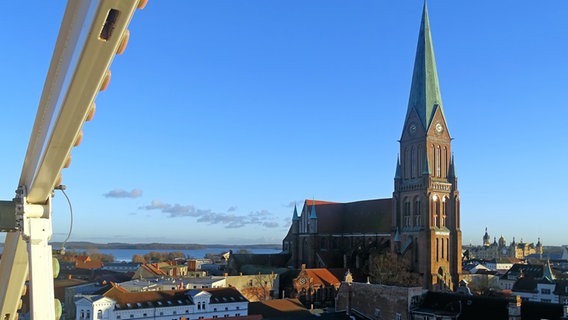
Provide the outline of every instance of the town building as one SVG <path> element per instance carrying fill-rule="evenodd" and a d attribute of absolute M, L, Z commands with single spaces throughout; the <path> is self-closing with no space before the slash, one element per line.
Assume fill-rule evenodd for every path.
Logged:
<path fill-rule="evenodd" d="M 466 248 L 467 252 L 466 256 L 470 259 L 491 260 L 495 259 L 508 258 L 524 259 L 529 256 L 534 255 L 543 256 L 543 246 L 539 238 L 537 243 L 526 243 L 521 240 L 520 242 L 516 242 L 514 237 L 512 241 L 508 246 L 505 239 L 502 235 L 498 241 L 495 237 L 492 243 L 490 240 L 491 239 L 486 227 L 482 245 L 476 246 L 471 245 Z"/>
<path fill-rule="evenodd" d="M 460 279 L 462 250 L 460 223 L 460 199 L 454 157 L 451 150 L 451 137 L 443 106 L 437 73 L 427 8 L 424 4 L 408 104 L 400 140 L 400 153 L 396 163 L 392 198 L 370 200 L 342 203 L 314 200 L 305 200 L 300 215 L 294 207 L 291 227 L 283 240 L 283 250 L 291 255 L 289 265 L 298 269 L 303 263 L 309 268 L 349 268 L 370 271 L 369 256 L 371 252 L 391 251 L 408 264 L 410 270 L 419 276 L 424 287 L 443 290 L 457 286 Z"/>
<path fill-rule="evenodd" d="M 160 276 L 179 277 L 183 277 L 188 275 L 188 266 L 185 264 L 180 264 L 175 261 L 167 261 L 165 262 L 149 263 L 141 264 L 132 277 L 137 279 L 146 278 L 152 278 Z M 199 272 L 201 273 L 205 276 L 205 273 Z"/>
<path fill-rule="evenodd" d="M 330 307 L 334 306 L 336 293 L 341 283 L 341 282 L 329 269 L 323 268 L 315 268 L 307 269 L 303 264 L 301 270 L 298 275 L 293 281 L 293 285 L 295 290 L 295 295 L 305 306 L 313 306 L 317 308 Z"/>
<path fill-rule="evenodd" d="M 532 279 L 536 281 L 542 281 L 551 283 L 556 279 L 551 268 L 549 264 L 520 264 L 514 264 L 506 273 L 502 275 L 499 281 L 501 288 L 507 290 L 513 290 L 513 287 L 518 280 L 522 278 L 528 279 L 526 278 Z"/>
<path fill-rule="evenodd" d="M 248 316 L 248 301 L 234 288 L 220 288 L 177 290 L 137 292 L 129 292 L 123 288 L 117 286 L 113 286 L 101 295 L 89 295 L 79 296 L 75 302 L 76 308 L 76 318 L 81 320 L 90 319 L 156 319 L 160 320 L 183 319 L 191 320 L 196 319 Z"/>

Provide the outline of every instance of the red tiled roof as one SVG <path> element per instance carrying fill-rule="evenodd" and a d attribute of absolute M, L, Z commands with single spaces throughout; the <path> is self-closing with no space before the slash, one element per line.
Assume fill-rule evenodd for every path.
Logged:
<path fill-rule="evenodd" d="M 75 265 L 76 269 L 86 269 L 91 270 L 100 269 L 104 266 L 103 265 L 102 261 L 92 261 L 89 259 L 85 261 L 77 261 Z"/>
<path fill-rule="evenodd" d="M 342 282 L 327 269 L 323 268 L 314 268 L 312 269 L 304 269 L 307 273 L 309 278 L 311 278 L 313 285 L 320 285 L 321 287 L 332 286 L 330 285 L 338 286 Z"/>
<path fill-rule="evenodd" d="M 336 202 L 326 201 L 322 200 L 318 200 L 312 199 L 314 200 L 306 199 L 304 203 L 307 205 L 311 206 L 315 204 L 317 207 L 317 205 L 330 204 L 339 204 Z"/>

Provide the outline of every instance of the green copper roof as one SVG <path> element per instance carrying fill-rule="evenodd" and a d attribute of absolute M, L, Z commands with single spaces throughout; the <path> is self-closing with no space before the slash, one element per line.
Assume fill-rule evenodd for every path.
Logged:
<path fill-rule="evenodd" d="M 429 127 L 437 105 L 440 107 L 443 116 L 442 102 L 437 72 L 431 35 L 427 7 L 425 1 L 423 12 L 417 47 L 411 88 L 406 119 L 410 116 L 412 109 L 416 110 L 422 124 L 427 131 Z"/>

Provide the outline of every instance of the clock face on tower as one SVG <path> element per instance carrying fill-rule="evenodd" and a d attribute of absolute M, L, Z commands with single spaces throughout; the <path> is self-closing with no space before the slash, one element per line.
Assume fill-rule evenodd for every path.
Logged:
<path fill-rule="evenodd" d="M 412 136 L 413 135 L 416 133 L 416 128 L 417 130 L 416 124 L 413 122 L 412 121 L 408 127 L 409 132 Z"/>
<path fill-rule="evenodd" d="M 306 284 L 306 278 L 303 278 L 303 277 L 299 279 L 299 283 L 302 285 Z"/>
<path fill-rule="evenodd" d="M 435 130 L 437 134 L 438 132 L 438 134 L 442 133 L 444 129 L 442 124 L 439 122 L 438 121 L 435 125 Z"/>

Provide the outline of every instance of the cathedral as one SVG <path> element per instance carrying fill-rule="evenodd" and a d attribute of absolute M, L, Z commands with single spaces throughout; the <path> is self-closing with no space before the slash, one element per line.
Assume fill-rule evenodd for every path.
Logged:
<path fill-rule="evenodd" d="M 460 226 L 460 198 L 458 190 L 458 183 L 451 146 L 451 138 L 442 103 L 426 3 L 423 11 L 407 110 L 400 140 L 400 152 L 397 158 L 392 198 L 370 200 L 342 203 L 314 200 L 306 200 L 300 213 L 294 208 L 291 226 L 283 241 L 283 250 L 290 255 L 289 265 L 298 269 L 304 264 L 309 268 L 348 268 L 352 270 L 364 269 L 369 263 L 369 254 L 375 252 L 389 252 L 406 263 L 428 289 L 454 288 L 460 280 L 462 260 L 462 240 Z"/>

